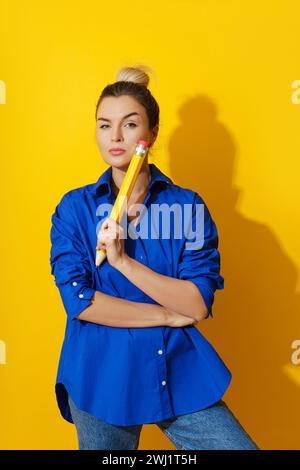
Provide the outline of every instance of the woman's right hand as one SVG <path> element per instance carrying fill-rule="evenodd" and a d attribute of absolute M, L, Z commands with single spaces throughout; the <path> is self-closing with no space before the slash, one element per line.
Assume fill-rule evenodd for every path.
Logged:
<path fill-rule="evenodd" d="M 191 317 L 186 316 L 178 313 L 174 311 L 168 309 L 167 312 L 167 326 L 176 327 L 180 327 L 188 325 L 195 324 L 194 325 L 198 323 L 198 321 Z"/>

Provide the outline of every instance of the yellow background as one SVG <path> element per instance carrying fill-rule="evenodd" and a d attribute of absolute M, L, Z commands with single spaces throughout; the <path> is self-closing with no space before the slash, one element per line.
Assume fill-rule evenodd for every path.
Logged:
<path fill-rule="evenodd" d="M 300 449 L 300 365 L 291 363 L 292 342 L 299 338 L 299 210 L 300 94 L 293 90 L 292 83 L 300 79 L 299 58 L 299 26 L 300 4 L 296 1 L 215 1 L 183 0 L 112 2 L 87 1 L 17 2 L 1 1 L 0 58 L 0 79 L 6 83 L 6 103 L 0 105 L 2 222 L 1 227 L 1 290 L 2 304 L 0 338 L 5 346 L 6 363 L 1 364 L 0 445 L 1 449 L 77 449 L 76 428 L 61 417 L 56 402 L 54 386 L 66 315 L 49 269 L 50 217 L 62 195 L 70 189 L 94 182 L 106 168 L 96 147 L 94 113 L 97 99 L 105 85 L 113 82 L 119 67 L 141 63 L 151 66 L 157 75 L 151 79 L 150 88 L 161 107 L 160 131 L 151 160 L 177 184 L 194 189 L 204 198 L 218 227 L 225 290 L 216 292 L 213 317 L 197 326 L 214 346 L 234 375 L 231 385 L 223 398 L 259 446 L 264 449 Z M 155 425 L 143 425 L 139 449 L 176 449 Z"/>

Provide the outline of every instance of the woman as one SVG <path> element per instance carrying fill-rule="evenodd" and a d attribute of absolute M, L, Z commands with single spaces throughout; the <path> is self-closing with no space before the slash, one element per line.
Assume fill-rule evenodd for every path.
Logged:
<path fill-rule="evenodd" d="M 159 106 L 147 87 L 149 79 L 144 67 L 120 69 L 116 82 L 105 87 L 96 106 L 97 141 L 101 155 L 109 167 L 95 183 L 68 191 L 62 198 L 52 215 L 50 264 L 67 314 L 66 331 L 61 353 L 55 389 L 59 408 L 63 417 L 76 426 L 79 449 L 137 449 L 142 425 L 148 423 L 156 423 L 178 449 L 258 449 L 222 399 L 231 379 L 231 373 L 213 347 L 193 325 L 211 316 L 215 289 L 223 289 L 223 278 L 220 274 L 220 259 L 216 226 L 202 198 L 195 191 L 178 186 L 154 164 L 149 164 L 146 156 L 119 225 L 108 217 L 139 139 L 147 140 L 153 145 L 157 136 L 159 123 Z M 106 250 L 107 259 L 98 267 L 94 266 L 96 247 Z M 178 236 L 177 231 L 184 225 L 182 220 L 191 222 L 196 231 Z M 157 205 L 164 208 L 162 220 L 169 223 L 169 231 L 158 224 Z M 174 205 L 182 211 L 179 219 L 170 215 L 170 208 Z M 186 208 L 191 209 L 186 218 Z M 138 227 L 143 228 L 139 237 Z"/>

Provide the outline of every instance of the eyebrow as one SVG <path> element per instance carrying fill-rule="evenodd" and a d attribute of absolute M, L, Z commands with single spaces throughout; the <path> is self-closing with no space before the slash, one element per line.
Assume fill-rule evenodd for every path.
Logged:
<path fill-rule="evenodd" d="M 139 113 L 135 112 L 132 112 L 124 116 L 121 120 L 121 121 L 131 116 L 136 115 L 140 116 Z M 100 120 L 110 122 L 112 122 L 108 119 L 103 117 L 99 117 L 98 116 L 97 121 Z"/>

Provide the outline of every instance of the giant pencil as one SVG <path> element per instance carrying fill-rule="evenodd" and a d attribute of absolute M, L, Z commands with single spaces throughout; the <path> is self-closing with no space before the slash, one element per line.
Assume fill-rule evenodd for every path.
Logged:
<path fill-rule="evenodd" d="M 131 160 L 120 188 L 115 202 L 109 217 L 119 223 L 134 186 L 141 167 L 149 149 L 150 145 L 149 141 L 142 140 L 138 140 L 136 148 Z M 95 264 L 97 268 L 100 265 L 106 257 L 106 252 L 101 249 L 96 249 L 96 257 Z"/>

